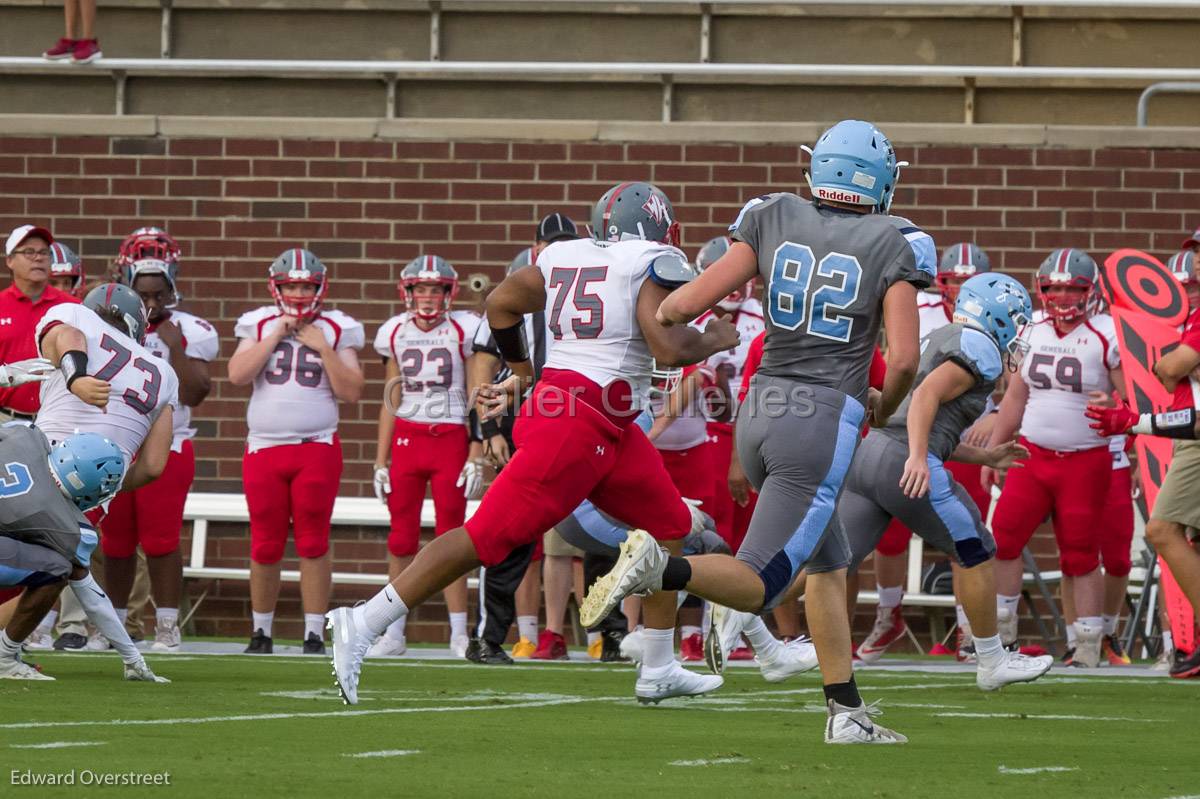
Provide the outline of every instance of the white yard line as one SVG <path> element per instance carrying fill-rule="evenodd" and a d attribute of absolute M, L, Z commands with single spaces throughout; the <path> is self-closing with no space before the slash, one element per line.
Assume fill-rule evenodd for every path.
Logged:
<path fill-rule="evenodd" d="M 11 744 L 9 748 L 18 749 L 57 749 L 79 747 L 89 747 L 105 745 L 107 742 L 97 741 L 61 741 L 57 742 L 52 742 L 36 744 Z"/>
<path fill-rule="evenodd" d="M 354 753 L 346 753 L 342 757 L 357 758 L 386 758 L 419 754 L 421 750 L 382 750 L 377 751 Z"/>
<path fill-rule="evenodd" d="M 671 761 L 668 765 L 680 767 L 693 767 L 714 765 L 735 764 L 742 764 L 752 762 L 750 758 L 742 757 L 726 757 L 723 758 Z"/>
<path fill-rule="evenodd" d="M 1129 722 L 1148 723 L 1161 723 L 1159 719 L 1061 714 L 1007 713 L 948 712 L 933 714 L 938 717 L 975 718 L 1006 719 L 1018 719 L 1089 721 Z"/>
<path fill-rule="evenodd" d="M 1077 767 L 1053 766 L 1022 768 L 1010 768 L 1001 764 L 998 768 L 999 774 L 1012 775 L 1029 775 L 1043 773 L 1050 773 L 1073 772 L 1081 770 Z"/>

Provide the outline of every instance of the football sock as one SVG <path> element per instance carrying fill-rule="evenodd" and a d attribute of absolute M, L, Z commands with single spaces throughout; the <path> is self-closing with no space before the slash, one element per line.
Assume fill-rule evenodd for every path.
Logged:
<path fill-rule="evenodd" d="M 1066 624 L 1067 640 L 1067 648 L 1072 649 L 1076 647 L 1077 639 L 1077 632 L 1074 623 Z"/>
<path fill-rule="evenodd" d="M 275 612 L 261 613 L 252 611 L 252 634 L 260 630 L 266 637 L 272 637 L 273 617 Z"/>
<path fill-rule="evenodd" d="M 467 613 L 463 612 L 450 612 L 449 617 L 451 638 L 466 635 L 467 625 Z"/>
<path fill-rule="evenodd" d="M 644 648 L 643 657 L 643 668 L 651 670 L 658 669 L 671 665 L 674 661 L 674 628 L 658 629 L 646 627 L 643 631 Z"/>
<path fill-rule="evenodd" d="M 137 663 L 142 657 L 124 627 L 110 600 L 89 572 L 83 579 L 68 581 L 73 593 L 83 608 L 88 619 L 120 654 L 125 663 Z"/>
<path fill-rule="evenodd" d="M 769 659 L 781 645 L 777 639 L 773 636 L 760 616 L 756 616 L 744 626 L 743 632 L 759 659 Z"/>
<path fill-rule="evenodd" d="M 1115 615 L 1109 615 L 1105 614 L 1102 618 L 1103 620 L 1103 629 L 1104 635 L 1114 635 L 1116 632 L 1118 617 Z"/>
<path fill-rule="evenodd" d="M 405 639 L 407 617 L 406 615 L 389 624 L 386 630 L 386 634 L 391 638 L 404 643 Z"/>
<path fill-rule="evenodd" d="M 826 700 L 832 700 L 845 707 L 856 708 L 862 705 L 862 702 L 853 675 L 848 682 L 823 685 Z"/>
<path fill-rule="evenodd" d="M 1020 599 L 1019 595 L 1014 596 L 998 595 L 997 597 L 999 610 L 1007 610 L 1012 618 L 1016 618 L 1018 613 L 1018 607 Z"/>
<path fill-rule="evenodd" d="M 1164 630 L 1162 633 L 1162 639 L 1163 651 L 1170 652 L 1174 649 L 1173 642 L 1173 636 L 1171 630 Z"/>
<path fill-rule="evenodd" d="M 518 616 L 517 621 L 519 636 L 531 642 L 536 641 L 538 636 L 538 618 L 535 614 L 531 616 Z"/>
<path fill-rule="evenodd" d="M 965 631 L 970 629 L 969 621 L 962 604 L 956 604 L 955 608 L 957 625 L 963 630 Z"/>
<path fill-rule="evenodd" d="M 323 640 L 325 619 L 324 614 L 316 613 L 318 614 L 304 613 L 305 639 L 311 634 L 315 634 L 317 638 Z"/>
<path fill-rule="evenodd" d="M 50 610 L 37 626 L 37 630 L 43 633 L 48 634 L 53 627 L 58 615 L 58 611 L 54 610 Z"/>
<path fill-rule="evenodd" d="M 983 668 L 994 668 L 1003 658 L 1005 652 L 999 634 L 984 638 L 978 637 L 974 638 L 978 667 Z"/>
<path fill-rule="evenodd" d="M 689 562 L 684 557 L 669 556 L 663 573 L 662 590 L 667 591 L 682 591 L 691 580 L 692 568 Z"/>
<path fill-rule="evenodd" d="M 126 623 L 128 615 L 128 608 L 122 608 L 115 611 L 119 620 L 122 624 Z"/>
<path fill-rule="evenodd" d="M 900 605 L 903 595 L 903 587 L 899 586 L 889 587 L 877 586 L 877 590 L 879 597 L 878 607 L 881 609 L 887 609 L 894 608 Z"/>
<path fill-rule="evenodd" d="M 681 638 L 686 639 L 693 635 L 698 635 L 701 631 L 700 627 L 692 625 L 683 625 L 681 628 Z"/>
<path fill-rule="evenodd" d="M 1102 631 L 1103 621 L 1099 615 L 1094 617 L 1079 617 L 1076 622 L 1076 626 L 1082 625 L 1087 627 L 1091 630 Z"/>
<path fill-rule="evenodd" d="M 374 596 L 361 605 L 353 609 L 356 615 L 369 632 L 376 636 L 382 634 L 391 623 L 406 615 L 409 610 L 392 585 L 388 584 Z"/>
<path fill-rule="evenodd" d="M 0 655 L 7 659 L 17 657 L 21 649 L 21 642 L 15 642 L 10 638 L 5 630 L 0 630 Z"/>

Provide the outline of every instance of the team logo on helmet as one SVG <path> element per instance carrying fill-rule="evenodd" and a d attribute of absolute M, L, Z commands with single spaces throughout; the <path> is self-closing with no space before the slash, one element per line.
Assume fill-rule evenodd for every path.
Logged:
<path fill-rule="evenodd" d="M 667 205 L 663 196 L 659 194 L 651 194 L 642 207 L 650 216 L 656 222 L 661 225 L 668 224 L 672 221 L 670 217 L 670 210 Z"/>

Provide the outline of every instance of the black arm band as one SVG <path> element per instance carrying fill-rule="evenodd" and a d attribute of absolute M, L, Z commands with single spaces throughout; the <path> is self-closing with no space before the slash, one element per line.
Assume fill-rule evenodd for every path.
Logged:
<path fill-rule="evenodd" d="M 507 363 L 514 363 L 528 361 L 529 357 L 528 343 L 526 336 L 524 320 L 510 327 L 501 329 L 493 329 L 493 335 L 501 355 Z"/>
<path fill-rule="evenodd" d="M 480 420 L 476 409 L 472 407 L 468 414 L 468 426 L 469 440 L 472 442 L 479 442 L 483 441 L 483 435 L 480 424 Z"/>
<path fill-rule="evenodd" d="M 489 439 L 497 435 L 502 435 L 502 430 L 500 424 L 496 419 L 488 419 L 483 422 L 481 426 L 481 434 L 484 439 Z"/>
<path fill-rule="evenodd" d="M 1154 414 L 1150 418 L 1151 423 L 1152 435 L 1175 439 L 1196 440 L 1196 413 L 1194 409 L 1186 409 Z"/>
<path fill-rule="evenodd" d="M 88 356 L 85 351 L 73 350 L 65 353 L 61 358 L 59 368 L 65 379 L 69 391 L 73 382 L 79 378 L 87 375 Z"/>

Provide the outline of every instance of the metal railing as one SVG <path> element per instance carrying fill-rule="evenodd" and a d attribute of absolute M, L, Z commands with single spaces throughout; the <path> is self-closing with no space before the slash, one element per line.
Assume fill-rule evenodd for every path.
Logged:
<path fill-rule="evenodd" d="M 662 93 L 662 121 L 673 120 L 674 85 L 681 82 L 761 82 L 784 83 L 815 79 L 911 80 L 939 86 L 961 86 L 964 91 L 964 123 L 974 123 L 974 92 L 981 81 L 1016 82 L 1026 86 L 1030 81 L 1150 85 L 1162 83 L 1200 82 L 1200 69 L 1171 68 L 1053 67 L 787 64 L 724 64 L 677 62 L 621 63 L 595 62 L 353 61 L 300 61 L 233 59 L 102 59 L 85 67 L 49 61 L 34 57 L 0 57 L 0 75 L 110 75 L 115 83 L 115 115 L 126 114 L 126 83 L 130 76 L 222 76 L 236 78 L 319 79 L 375 79 L 386 85 L 385 118 L 397 117 L 397 84 L 402 80 L 550 81 L 659 83 Z"/>
<path fill-rule="evenodd" d="M 1167 81 L 1169 82 L 1156 83 L 1146 88 L 1139 97 L 1137 107 L 1137 127 L 1144 127 L 1148 126 L 1148 112 L 1149 100 L 1157 94 L 1170 93 L 1200 93 L 1200 83 L 1194 82 L 1185 82 Z"/>

